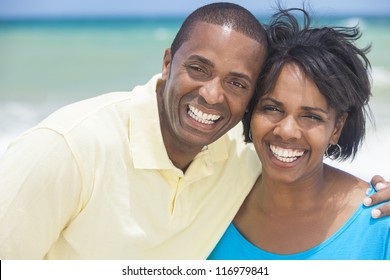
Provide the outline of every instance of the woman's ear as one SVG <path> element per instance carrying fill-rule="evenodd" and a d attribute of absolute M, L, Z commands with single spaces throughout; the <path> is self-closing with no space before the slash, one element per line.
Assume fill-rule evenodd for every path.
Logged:
<path fill-rule="evenodd" d="M 335 145 L 337 144 L 344 126 L 346 121 L 348 117 L 348 113 L 346 112 L 336 120 L 336 122 L 335 127 L 331 138 L 330 140 L 330 144 Z"/>
<path fill-rule="evenodd" d="M 162 72 L 162 78 L 163 80 L 167 80 L 168 78 L 170 67 L 170 65 L 172 60 L 171 56 L 171 52 L 170 48 L 167 48 L 165 51 L 163 59 Z"/>

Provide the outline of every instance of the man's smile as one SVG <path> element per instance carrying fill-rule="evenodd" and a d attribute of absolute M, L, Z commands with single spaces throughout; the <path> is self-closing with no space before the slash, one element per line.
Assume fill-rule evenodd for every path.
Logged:
<path fill-rule="evenodd" d="M 210 114 L 205 113 L 191 105 L 188 105 L 188 109 L 187 112 L 190 117 L 198 122 L 202 123 L 203 124 L 211 124 L 209 125 L 216 123 L 221 117 L 220 115 Z"/>

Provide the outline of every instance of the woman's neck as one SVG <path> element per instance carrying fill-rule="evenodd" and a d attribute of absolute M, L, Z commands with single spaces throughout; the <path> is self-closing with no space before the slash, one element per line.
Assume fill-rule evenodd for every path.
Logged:
<path fill-rule="evenodd" d="M 284 212 L 288 213 L 290 211 L 310 211 L 319 207 L 319 204 L 323 203 L 333 197 L 334 192 L 333 187 L 337 179 L 337 174 L 334 169 L 326 165 L 324 165 L 314 173 L 294 181 L 280 180 L 278 178 L 270 177 L 267 172 L 263 172 L 262 176 L 258 179 L 254 187 L 254 198 L 259 207 L 261 207 L 263 211 L 271 211 L 274 213 L 276 209 L 281 214 Z"/>
<path fill-rule="evenodd" d="M 234 223 L 238 230 L 254 245 L 267 251 L 282 254 L 289 254 L 306 251 L 322 242 L 337 231 L 350 217 L 361 203 L 364 197 L 364 191 L 369 185 L 361 180 L 340 170 L 324 165 L 322 173 L 316 174 L 317 177 L 308 176 L 306 180 L 290 182 L 274 180 L 265 171 L 259 178 L 234 219 Z"/>

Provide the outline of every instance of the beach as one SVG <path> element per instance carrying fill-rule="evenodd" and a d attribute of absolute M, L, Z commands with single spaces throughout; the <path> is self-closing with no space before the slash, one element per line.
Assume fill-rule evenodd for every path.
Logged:
<path fill-rule="evenodd" d="M 169 47 L 172 40 L 182 21 L 182 18 L 136 18 L 130 19 L 80 20 L 0 20 L 0 158 L 11 141 L 24 131 L 38 123 L 48 115 L 62 106 L 87 98 L 113 91 L 129 91 L 136 85 L 146 83 L 152 75 L 161 71 L 162 59 L 165 48 Z M 354 161 L 341 163 L 325 161 L 366 180 L 370 179 L 372 175 L 379 174 L 390 180 L 390 149 L 387 144 L 390 140 L 390 56 L 387 52 L 390 48 L 390 19 L 374 17 L 340 17 L 334 18 L 322 18 L 319 24 L 342 25 L 360 25 L 364 36 L 358 42 L 362 46 L 372 43 L 372 50 L 368 56 L 372 65 L 373 97 L 370 104 L 376 123 L 375 127 L 368 123 L 366 140 Z"/>

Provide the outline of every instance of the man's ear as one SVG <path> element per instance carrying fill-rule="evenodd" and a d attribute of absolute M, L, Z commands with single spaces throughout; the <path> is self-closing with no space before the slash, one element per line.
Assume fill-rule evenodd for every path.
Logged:
<path fill-rule="evenodd" d="M 336 145 L 337 144 L 344 126 L 346 121 L 348 117 L 348 113 L 346 111 L 342 116 L 337 119 L 336 122 L 335 126 L 330 142 L 332 145 Z"/>
<path fill-rule="evenodd" d="M 167 80 L 169 74 L 171 62 L 172 60 L 171 56 L 171 52 L 170 48 L 167 48 L 165 51 L 163 59 L 162 72 L 162 78 L 163 80 Z"/>

